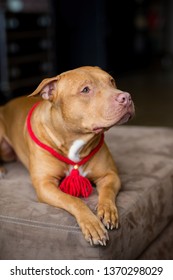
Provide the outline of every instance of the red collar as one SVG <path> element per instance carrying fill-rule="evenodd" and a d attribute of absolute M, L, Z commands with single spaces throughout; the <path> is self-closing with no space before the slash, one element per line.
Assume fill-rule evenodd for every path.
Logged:
<path fill-rule="evenodd" d="M 35 104 L 34 105 L 30 110 L 27 117 L 27 129 L 30 136 L 33 141 L 39 146 L 43 149 L 47 151 L 59 160 L 68 164 L 75 166 L 75 165 L 80 166 L 84 164 L 88 161 L 90 160 L 90 158 L 96 154 L 102 146 L 104 141 L 104 134 L 101 135 L 101 137 L 100 141 L 96 147 L 90 152 L 90 154 L 85 157 L 81 160 L 77 162 L 75 162 L 64 156 L 59 153 L 55 150 L 49 146 L 43 143 L 39 140 L 35 134 L 32 129 L 31 122 L 32 112 L 33 114 L 34 109 L 38 106 L 40 102 L 39 102 Z"/>

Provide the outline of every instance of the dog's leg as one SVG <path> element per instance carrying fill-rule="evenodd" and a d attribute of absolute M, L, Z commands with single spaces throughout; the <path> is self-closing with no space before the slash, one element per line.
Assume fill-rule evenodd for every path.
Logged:
<path fill-rule="evenodd" d="M 16 159 L 16 155 L 14 151 L 8 142 L 5 137 L 5 127 L 1 118 L 1 115 L 0 117 L 0 159 L 1 163 L 0 168 L 0 180 L 2 177 L 3 179 L 6 172 L 6 170 L 2 165 L 3 162 L 10 162 Z"/>
<path fill-rule="evenodd" d="M 58 188 L 58 184 L 57 180 L 52 177 L 48 176 L 43 177 L 39 179 L 37 171 L 37 178 L 34 174 L 32 169 L 32 177 L 33 185 L 35 186 L 38 198 L 40 201 L 56 207 L 61 208 L 67 211 L 75 217 L 83 233 L 85 238 L 91 245 L 95 245 L 99 244 L 102 245 L 106 245 L 106 241 L 108 240 L 108 236 L 107 231 L 104 226 L 101 222 L 99 218 L 92 213 L 92 212 L 80 198 L 74 197 L 63 192 Z"/>
<path fill-rule="evenodd" d="M 0 179 L 3 179 L 5 177 L 6 171 L 5 167 L 1 165 L 0 166 Z"/>
<path fill-rule="evenodd" d="M 10 162 L 16 160 L 16 154 L 15 154 L 13 149 L 12 148 L 4 138 L 1 138 L 0 143 L 0 160 L 3 162 Z M 4 178 L 6 171 L 5 167 L 1 165 L 0 168 L 0 178 Z"/>
<path fill-rule="evenodd" d="M 117 194 L 120 188 L 120 180 L 117 174 L 113 172 L 111 172 L 104 177 L 100 179 L 99 180 L 96 185 L 97 185 L 97 189 L 99 196 L 97 210 L 97 214 L 98 216 L 108 230 L 109 229 L 118 228 L 118 213 L 117 208 L 115 203 Z"/>
<path fill-rule="evenodd" d="M 0 144 L 0 153 L 1 159 L 5 162 L 10 162 L 16 160 L 16 155 L 13 149 L 4 138 L 2 138 Z"/>

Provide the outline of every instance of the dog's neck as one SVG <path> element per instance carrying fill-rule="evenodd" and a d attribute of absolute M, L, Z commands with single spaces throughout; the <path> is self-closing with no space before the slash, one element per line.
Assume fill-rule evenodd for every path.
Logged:
<path fill-rule="evenodd" d="M 92 149 L 96 147 L 100 140 L 101 135 L 88 134 L 86 135 L 72 133 L 72 131 L 69 135 L 69 132 L 64 129 L 62 131 L 62 127 L 58 125 L 56 127 L 50 127 L 46 125 L 44 128 L 45 132 L 45 139 L 47 139 L 49 145 L 53 147 L 57 150 L 62 154 L 66 156 L 73 161 L 78 161 L 82 158 L 86 156 L 90 153 Z"/>
<path fill-rule="evenodd" d="M 78 133 L 74 131 L 70 131 L 64 124 L 61 114 L 57 112 L 57 117 L 52 115 L 51 105 L 47 102 L 42 102 L 36 109 L 33 113 L 33 119 L 32 123 L 33 129 L 38 138 L 39 138 L 46 144 L 50 146 L 56 150 L 60 153 L 74 161 L 77 161 L 82 158 L 88 155 L 94 147 L 96 147 L 100 140 L 101 135 L 92 133 L 82 134 L 83 133 Z M 35 127 L 34 123 L 35 123 L 34 118 L 38 124 Z M 40 114 L 40 110 L 44 111 L 44 114 Z M 40 126 L 43 129 L 39 129 Z"/>

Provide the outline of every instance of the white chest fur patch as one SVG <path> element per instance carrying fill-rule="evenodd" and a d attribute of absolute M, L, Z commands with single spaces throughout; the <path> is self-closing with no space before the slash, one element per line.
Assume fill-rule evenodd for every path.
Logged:
<path fill-rule="evenodd" d="M 82 147 L 84 146 L 85 142 L 82 140 L 76 140 L 76 142 L 75 140 L 69 150 L 68 157 L 70 159 L 75 162 L 79 161 L 80 160 L 79 155 L 79 153 Z"/>
<path fill-rule="evenodd" d="M 81 140 L 76 140 L 76 142 L 75 140 L 69 150 L 68 157 L 70 159 L 75 162 L 76 162 L 80 161 L 79 154 L 80 150 L 81 150 L 85 143 L 85 141 Z M 85 177 L 88 173 L 89 172 L 83 172 L 82 166 L 80 166 L 79 169 L 80 174 Z M 69 170 L 70 171 L 66 173 L 66 176 L 69 175 L 69 174 L 73 168 L 73 166 L 70 166 Z"/>

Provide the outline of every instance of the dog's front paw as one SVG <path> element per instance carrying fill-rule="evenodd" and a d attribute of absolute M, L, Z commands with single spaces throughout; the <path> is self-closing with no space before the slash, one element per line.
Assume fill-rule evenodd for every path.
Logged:
<path fill-rule="evenodd" d="M 106 244 L 109 239 L 108 233 L 104 226 L 98 218 L 93 214 L 83 216 L 78 222 L 80 226 L 86 240 L 92 245 L 99 245 L 106 246 Z"/>
<path fill-rule="evenodd" d="M 107 229 L 111 229 L 111 230 L 115 228 L 118 229 L 119 224 L 118 223 L 118 212 L 116 206 L 111 202 L 107 202 L 103 203 L 99 203 L 97 207 L 97 215 Z"/>
<path fill-rule="evenodd" d="M 3 179 L 4 178 L 6 173 L 6 169 L 2 166 L 0 166 L 0 179 Z"/>

